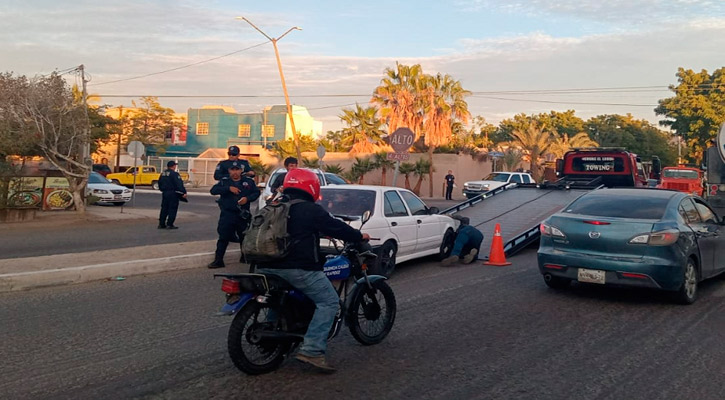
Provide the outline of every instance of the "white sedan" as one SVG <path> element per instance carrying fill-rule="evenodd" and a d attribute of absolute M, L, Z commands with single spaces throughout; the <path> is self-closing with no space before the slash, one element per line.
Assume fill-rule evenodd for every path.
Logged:
<path fill-rule="evenodd" d="M 122 186 L 113 183 L 97 172 L 91 172 L 88 182 L 87 189 L 88 195 L 91 195 L 100 199 L 97 203 L 108 203 L 120 206 L 131 200 L 132 194 L 132 190 Z"/>
<path fill-rule="evenodd" d="M 370 210 L 372 215 L 362 230 L 376 240 L 371 240 L 371 245 L 378 246 L 378 258 L 372 272 L 388 276 L 392 273 L 397 263 L 430 255 L 436 255 L 441 259 L 447 257 L 452 249 L 458 222 L 449 216 L 438 214 L 438 209 L 434 207 L 430 208 L 411 191 L 395 187 L 356 185 L 325 186 L 321 190 L 322 199 L 317 202 L 333 215 L 352 217 L 361 217 L 365 211 Z M 361 221 L 353 221 L 350 226 L 359 227 Z M 331 246 L 323 241 L 322 246 Z"/>

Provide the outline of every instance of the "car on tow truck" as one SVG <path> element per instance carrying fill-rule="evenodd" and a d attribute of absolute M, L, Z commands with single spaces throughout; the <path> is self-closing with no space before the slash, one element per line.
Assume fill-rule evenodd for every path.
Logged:
<path fill-rule="evenodd" d="M 538 254 L 538 266 L 546 284 L 551 288 L 560 289 L 567 288 L 572 281 L 604 285 L 614 285 L 658 289 L 671 292 L 677 301 L 684 304 L 691 304 L 697 299 L 699 281 L 725 273 L 725 224 L 702 198 L 677 191 L 654 189 L 619 188 L 594 190 L 579 197 L 559 212 L 549 217 L 540 225 L 541 239 Z"/>
<path fill-rule="evenodd" d="M 466 198 L 470 199 L 490 191 L 509 184 L 513 187 L 520 183 L 529 184 L 536 183 L 530 174 L 521 172 L 495 172 L 478 181 L 471 181 L 465 182 L 462 192 Z"/>

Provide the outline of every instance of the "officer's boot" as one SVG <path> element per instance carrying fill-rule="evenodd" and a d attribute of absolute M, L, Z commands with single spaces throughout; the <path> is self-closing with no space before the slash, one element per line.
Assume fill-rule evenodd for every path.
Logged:
<path fill-rule="evenodd" d="M 208 268 L 212 269 L 219 268 L 224 268 L 225 266 L 224 261 L 222 260 L 215 259 L 214 261 L 208 264 Z"/>

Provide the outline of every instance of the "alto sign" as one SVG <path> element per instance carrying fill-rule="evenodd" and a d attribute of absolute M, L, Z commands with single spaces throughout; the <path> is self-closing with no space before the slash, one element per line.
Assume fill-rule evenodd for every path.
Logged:
<path fill-rule="evenodd" d="M 390 137 L 389 143 L 395 152 L 393 153 L 388 153 L 387 160 L 404 161 L 410 158 L 409 150 L 414 141 L 415 135 L 409 128 L 402 127 L 395 130 Z"/>

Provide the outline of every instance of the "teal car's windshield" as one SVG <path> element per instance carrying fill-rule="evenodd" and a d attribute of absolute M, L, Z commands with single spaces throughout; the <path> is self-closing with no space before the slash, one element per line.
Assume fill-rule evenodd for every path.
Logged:
<path fill-rule="evenodd" d="M 592 193 L 581 197 L 565 209 L 564 213 L 603 217 L 658 220 L 662 218 L 670 198 L 664 197 L 630 196 L 621 196 L 610 194 L 596 194 Z"/>

